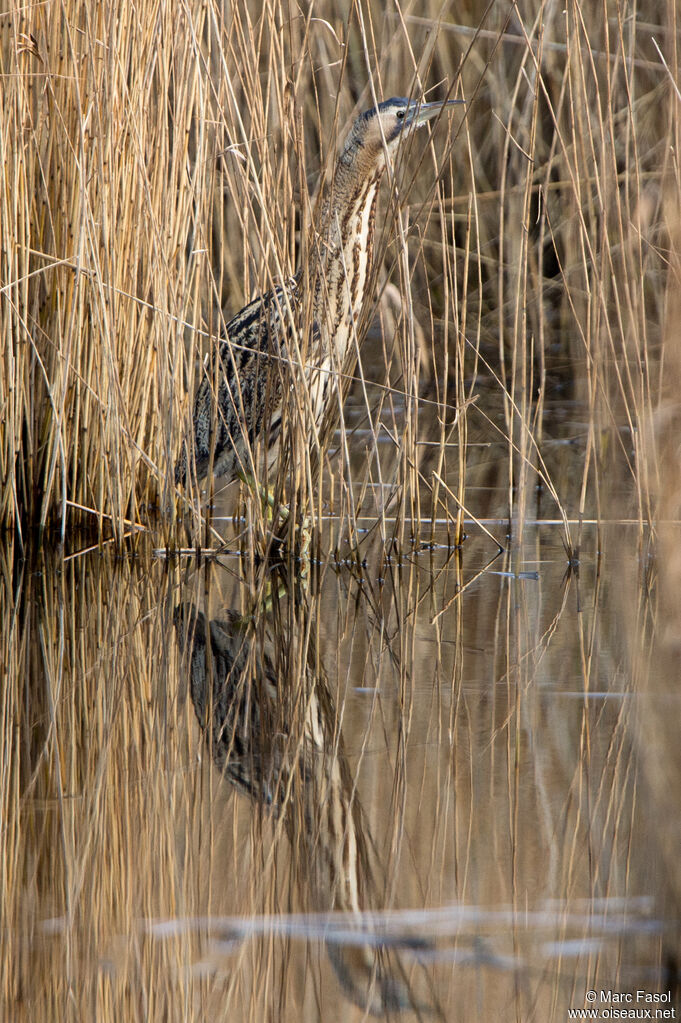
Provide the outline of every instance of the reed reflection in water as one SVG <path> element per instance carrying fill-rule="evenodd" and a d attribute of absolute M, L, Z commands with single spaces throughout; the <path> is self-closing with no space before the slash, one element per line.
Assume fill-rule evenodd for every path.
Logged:
<path fill-rule="evenodd" d="M 265 591 L 262 580 L 245 578 L 238 558 L 190 570 L 183 562 L 114 559 L 99 555 L 3 562 L 0 594 L 8 669 L 2 720 L 3 843 L 2 1017 L 10 1019 L 243 1020 L 361 1020 L 366 1006 L 390 1018 L 560 1020 L 589 987 L 671 989 L 677 938 L 674 871 L 656 848 L 663 792 L 648 800 L 632 727 L 644 687 L 631 676 L 619 632 L 618 607 L 585 540 L 579 578 L 564 579 L 564 555 L 558 531 L 527 528 L 525 544 L 492 561 L 486 536 L 471 536 L 461 559 L 443 549 L 397 558 L 376 542 L 364 568 L 317 565 L 318 588 L 272 584 L 271 607 L 249 616 Z M 660 706 L 669 716 L 678 698 L 668 689 Z"/>

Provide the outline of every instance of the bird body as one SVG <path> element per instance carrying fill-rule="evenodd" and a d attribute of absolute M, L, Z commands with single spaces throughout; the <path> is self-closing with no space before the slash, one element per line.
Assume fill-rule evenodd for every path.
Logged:
<path fill-rule="evenodd" d="M 231 479 L 254 474 L 254 451 L 257 440 L 267 425 L 270 454 L 267 467 L 270 471 L 276 463 L 281 422 L 281 406 L 266 423 L 267 410 L 279 404 L 282 366 L 279 361 L 284 359 L 284 339 L 288 332 L 286 325 L 287 307 L 299 308 L 296 279 L 291 279 L 285 287 L 281 286 L 257 298 L 245 307 L 226 325 L 224 337 L 206 362 L 202 380 L 196 393 L 193 412 L 194 470 L 199 481 L 207 475 L 212 454 L 213 476 Z M 185 440 L 175 470 L 176 482 L 186 482 L 188 445 Z"/>
<path fill-rule="evenodd" d="M 291 384 L 302 380 L 312 436 L 321 426 L 342 373 L 348 372 L 358 350 L 358 327 L 370 280 L 378 191 L 388 161 L 402 141 L 443 109 L 442 103 L 421 104 L 396 97 L 357 117 L 341 152 L 327 196 L 322 200 L 319 226 L 309 247 L 310 257 L 306 271 L 250 303 L 227 324 L 224 335 L 207 361 L 194 401 L 193 436 L 185 440 L 175 468 L 175 481 L 184 483 L 190 470 L 201 481 L 212 467 L 213 475 L 231 479 L 270 476 L 278 462 L 284 400 Z"/>

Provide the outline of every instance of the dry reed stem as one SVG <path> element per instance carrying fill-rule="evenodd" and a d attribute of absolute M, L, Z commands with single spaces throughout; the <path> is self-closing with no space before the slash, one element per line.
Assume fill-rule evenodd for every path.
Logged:
<path fill-rule="evenodd" d="M 227 16 L 215 5 L 109 7 L 67 1 L 2 13 L 0 323 L 5 341 L 0 362 L 0 520 L 69 527 L 72 507 L 118 538 L 172 503 L 171 470 L 203 354 L 229 312 L 294 268 L 319 169 L 328 167 L 354 109 L 369 106 L 371 93 L 403 94 L 416 70 L 426 84 L 449 81 L 460 60 L 460 28 L 475 29 L 478 7 L 455 3 L 448 26 L 433 2 L 419 21 L 394 19 L 376 1 L 345 25 L 329 5 L 306 19 L 277 2 L 264 10 L 240 3 Z M 679 134 L 677 20 L 673 4 L 657 28 L 659 4 L 553 5 L 529 3 L 489 15 L 461 70 L 470 111 L 452 151 L 441 128 L 411 188 L 414 152 L 383 199 L 390 231 L 377 277 L 399 287 L 401 301 L 379 307 L 394 336 L 364 346 L 354 421 L 341 424 L 340 455 L 322 461 L 338 516 L 336 535 L 355 537 L 372 488 L 388 493 L 370 506 L 385 540 L 403 537 L 443 509 L 458 534 L 462 506 L 485 516 L 485 497 L 469 487 L 472 444 L 503 434 L 507 511 L 521 531 L 540 480 L 577 547 L 581 532 L 566 521 L 614 507 L 618 517 L 678 519 L 677 455 Z M 249 915 L 298 907 L 290 859 L 277 827 L 258 820 L 198 758 L 191 709 L 181 703 L 179 658 L 167 640 L 180 580 L 100 558 L 95 572 L 82 558 L 23 570 L 10 546 L 0 559 L 1 607 L 8 676 L 0 709 L 3 844 L 1 997 L 16 1018 L 187 1019 L 258 1019 L 283 1007 L 282 1018 L 298 1019 L 309 962 L 268 935 L 242 945 L 232 960 L 202 958 L 209 944 L 202 929 L 157 942 L 139 923 L 158 916 Z M 370 580 L 340 579 L 334 614 L 314 602 L 308 619 L 287 622 L 292 674 L 300 674 L 312 633 L 322 662 L 338 667 L 338 715 L 379 849 L 390 865 L 387 894 L 431 908 L 458 898 L 484 915 L 485 901 L 527 910 L 521 878 L 544 878 L 547 897 L 566 896 L 542 939 L 580 938 L 581 899 L 605 898 L 629 877 L 636 834 L 659 834 L 676 900 L 678 759 L 656 756 L 673 748 L 675 717 L 651 708 L 642 726 L 661 829 L 635 795 L 625 696 L 646 689 L 652 649 L 668 661 L 668 679 L 678 663 L 675 536 L 666 534 L 658 610 L 649 600 L 648 575 L 639 580 L 633 679 L 622 680 L 615 652 L 595 645 L 603 590 L 594 582 L 592 604 L 566 626 L 564 607 L 579 595 L 573 579 L 553 607 L 547 590 L 500 578 L 496 600 L 478 602 L 460 563 L 424 583 L 415 563 L 395 569 L 381 552 Z M 566 1016 L 547 970 L 490 970 L 482 995 L 476 970 L 460 973 L 448 963 L 438 978 L 446 1003 L 480 1007 L 481 1020 L 508 1003 L 549 1020 Z M 588 947 L 559 971 L 574 986 L 597 973 L 615 988 L 628 958 L 607 944 L 597 960 Z M 540 416 L 569 402 L 583 419 L 578 457 L 562 464 L 550 442 L 576 433 Z M 324 496 L 306 442 L 292 431 L 303 499 L 319 512 Z M 501 941 L 491 949 L 536 964 L 537 948 L 514 919 L 511 949 Z M 550 642 L 559 626 L 574 629 L 579 656 L 569 666 Z M 545 700 L 543 687 L 568 671 L 581 700 Z M 484 686 L 491 635 L 496 660 L 489 690 L 476 700 L 463 687 Z M 252 560 L 246 568 L 249 601 L 266 592 Z M 625 690 L 597 704 L 599 674 Z M 229 604 L 197 578 L 195 597 Z M 453 947 L 470 953 L 465 926 L 449 935 Z M 657 647 L 647 644 L 658 614 L 664 626 Z M 356 438 L 364 414 L 370 423 L 366 446 Z M 326 979 L 327 1004 L 338 1005 L 338 990 Z M 527 753 L 548 734 L 543 759 Z M 352 692 L 358 677 L 373 693 Z"/>
<path fill-rule="evenodd" d="M 354 111 L 379 97 L 450 77 L 443 71 L 458 66 L 462 15 L 445 24 L 436 13 L 384 18 L 375 5 L 357 6 L 346 25 L 322 9 L 304 18 L 279 3 L 257 12 L 241 4 L 227 17 L 218 6 L 185 5 L 176 17 L 150 6 L 131 13 L 79 3 L 18 9 L 2 16 L 3 264 L 1 271 L 2 361 L 1 520 L 65 529 L 78 508 L 93 508 L 98 530 L 123 537 L 126 519 L 149 519 L 153 507 L 162 510 L 167 543 L 172 535 L 172 468 L 206 343 L 180 324 L 205 322 L 210 335 L 251 296 L 291 274 L 303 257 L 317 175 L 329 168 Z M 578 509 L 581 516 L 600 503 L 605 440 L 630 477 L 640 521 L 652 518 L 651 483 L 658 471 L 637 441 L 654 411 L 662 356 L 659 322 L 666 271 L 662 202 L 680 183 L 671 155 L 678 131 L 675 12 L 654 31 L 656 12 L 638 3 L 635 19 L 617 5 L 597 12 L 536 4 L 503 17 L 490 10 L 462 65 L 464 94 L 473 101 L 467 114 L 468 168 L 458 140 L 440 186 L 442 131 L 415 176 L 400 172 L 385 203 L 384 266 L 399 286 L 403 311 L 393 341 L 405 402 L 389 432 L 401 438 L 401 457 L 392 469 L 380 466 L 380 410 L 357 485 L 347 447 L 334 491 L 348 533 L 367 489 L 399 495 L 397 536 L 417 532 L 424 512 L 418 475 L 423 435 L 439 439 L 433 463 L 441 477 L 448 458 L 450 408 L 475 391 L 480 354 L 499 363 L 509 449 L 509 508 L 520 530 L 545 436 L 542 427 L 547 389 L 556 378 L 586 404 L 587 444 Z M 325 500 L 320 478 L 294 413 L 289 427 L 295 490 L 319 513 Z M 457 496 L 463 504 L 468 429 L 466 415 L 457 419 Z M 429 392 L 418 364 L 424 359 L 441 412 L 437 423 L 418 414 L 420 397 Z M 572 514 L 573 496 L 554 487 L 554 501 Z M 416 333 L 426 325 L 431 339 L 416 358 Z"/>

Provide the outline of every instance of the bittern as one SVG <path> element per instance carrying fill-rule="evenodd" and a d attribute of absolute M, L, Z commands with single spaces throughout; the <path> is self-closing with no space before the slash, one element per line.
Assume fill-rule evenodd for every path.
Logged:
<path fill-rule="evenodd" d="M 302 370 L 305 412 L 310 416 L 309 433 L 318 432 L 342 378 L 351 372 L 358 345 L 357 331 L 371 276 L 378 188 L 387 166 L 403 143 L 419 128 L 456 101 L 424 103 L 403 98 L 392 98 L 358 116 L 342 149 L 327 196 L 322 200 L 318 232 L 310 244 L 308 266 L 289 281 L 251 302 L 226 325 L 224 336 L 207 360 L 194 402 L 192 435 L 185 440 L 175 468 L 175 481 L 185 483 L 188 472 L 194 471 L 198 480 L 205 478 L 211 467 L 213 475 L 230 481 L 238 477 L 251 481 L 270 475 L 278 463 L 284 402 L 296 379 L 285 376 L 293 366 Z M 301 338 L 300 326 L 309 323 L 308 338 Z"/>

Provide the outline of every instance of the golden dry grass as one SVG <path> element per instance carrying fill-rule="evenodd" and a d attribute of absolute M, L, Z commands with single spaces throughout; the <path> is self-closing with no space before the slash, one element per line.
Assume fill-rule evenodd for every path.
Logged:
<path fill-rule="evenodd" d="M 304 11 L 278 3 L 264 7 L 185 4 L 178 10 L 150 3 L 134 9 L 70 2 L 20 7 L 2 15 L 1 113 L 3 156 L 1 303 L 2 333 L 1 522 L 64 530 L 75 521 L 122 538 L 130 521 L 160 521 L 167 540 L 172 533 L 172 470 L 197 378 L 196 364 L 228 313 L 295 270 L 312 214 L 312 196 L 354 114 L 378 97 L 423 88 L 440 95 L 458 74 L 469 105 L 463 126 L 449 142 L 442 129 L 424 154 L 413 147 L 398 177 L 400 194 L 386 187 L 378 273 L 379 304 L 392 374 L 369 352 L 374 380 L 403 392 L 407 412 L 393 432 L 398 456 L 392 475 L 406 485 L 400 506 L 416 522 L 434 512 L 455 516 L 459 507 L 438 481 L 454 477 L 462 501 L 468 417 L 454 414 L 490 377 L 505 410 L 502 426 L 509 445 L 509 499 L 522 517 L 528 475 L 537 466 L 559 510 L 569 499 L 554 489 L 542 454 L 545 395 L 556 384 L 584 401 L 588 436 L 581 497 L 570 513 L 598 507 L 609 463 L 624 471 L 641 521 L 650 520 L 656 450 L 644 444 L 659 397 L 666 339 L 661 328 L 678 273 L 668 252 L 679 196 L 675 7 L 615 4 L 596 10 L 531 3 L 519 8 L 492 6 L 480 26 L 464 3 L 442 15 L 434 3 L 415 13 L 372 6 Z M 431 444 L 423 489 L 417 485 L 421 412 Z M 348 478 L 335 492 L 340 511 L 355 507 L 339 491 L 363 488 Z M 481 401 L 472 415 L 478 427 L 487 413 Z M 387 423 L 393 394 L 382 392 Z M 419 504 L 432 489 L 432 508 Z"/>
<path fill-rule="evenodd" d="M 562 564 L 543 589 L 517 581 L 480 597 L 475 571 L 406 561 L 394 570 L 383 543 L 361 582 L 324 564 L 326 590 L 292 612 L 288 628 L 302 645 L 310 630 L 337 691 L 338 721 L 386 875 L 383 907 L 469 905 L 476 920 L 453 923 L 442 943 L 471 958 L 467 972 L 435 963 L 433 984 L 450 1020 L 488 1019 L 505 1010 L 524 1020 L 561 1020 L 588 980 L 625 985 L 631 962 L 659 971 L 678 934 L 651 955 L 643 922 L 596 946 L 551 958 L 550 942 L 591 937 L 583 906 L 654 890 L 670 916 L 679 915 L 677 742 L 670 702 L 678 671 L 679 360 L 679 27 L 674 3 L 492 5 L 424 3 L 416 10 L 367 2 L 341 10 L 326 0 L 307 11 L 281 3 L 96 4 L 68 0 L 0 12 L 0 330 L 0 522 L 11 534 L 0 560 L 0 612 L 6 674 L 1 707 L 0 1006 L 16 1019 L 313 1019 L 330 1006 L 343 1019 L 363 1018 L 341 996 L 321 943 L 307 949 L 270 931 L 232 951 L 214 948 L 206 931 L 149 934 L 149 919 L 292 912 L 304 907 L 295 850 L 210 768 L 186 694 L 187 672 L 169 636 L 183 584 L 208 611 L 209 581 L 149 559 L 63 558 L 44 551 L 22 568 L 17 537 L 37 527 L 50 542 L 84 525 L 97 541 L 121 541 L 140 522 L 158 546 L 179 544 L 173 467 L 203 356 L 227 315 L 295 269 L 313 212 L 314 192 L 356 110 L 416 87 L 441 97 L 459 75 L 467 114 L 411 152 L 383 191 L 374 330 L 365 344 L 348 415 L 322 458 L 320 477 L 301 474 L 302 503 L 333 515 L 331 543 L 341 545 L 366 513 L 380 539 L 435 536 L 435 519 L 456 539 L 462 506 L 479 518 L 510 519 L 518 548 L 501 565 L 510 575 L 532 555 L 534 510 L 559 521 L 568 551 L 592 549 L 579 578 L 560 590 Z M 267 582 L 249 561 L 246 590 L 213 581 L 212 602 L 245 611 Z M 538 899 L 554 900 L 543 922 L 521 923 Z M 501 906 L 515 911 L 510 931 L 483 915 Z M 635 521 L 624 542 L 604 524 L 611 518 Z M 292 432 L 297 465 L 305 466 L 306 439 Z M 190 487 L 195 541 L 203 508 Z M 595 552 L 612 555 L 605 583 Z M 598 537 L 585 533 L 582 517 L 597 520 Z M 478 567 L 495 552 L 485 537 Z"/>

